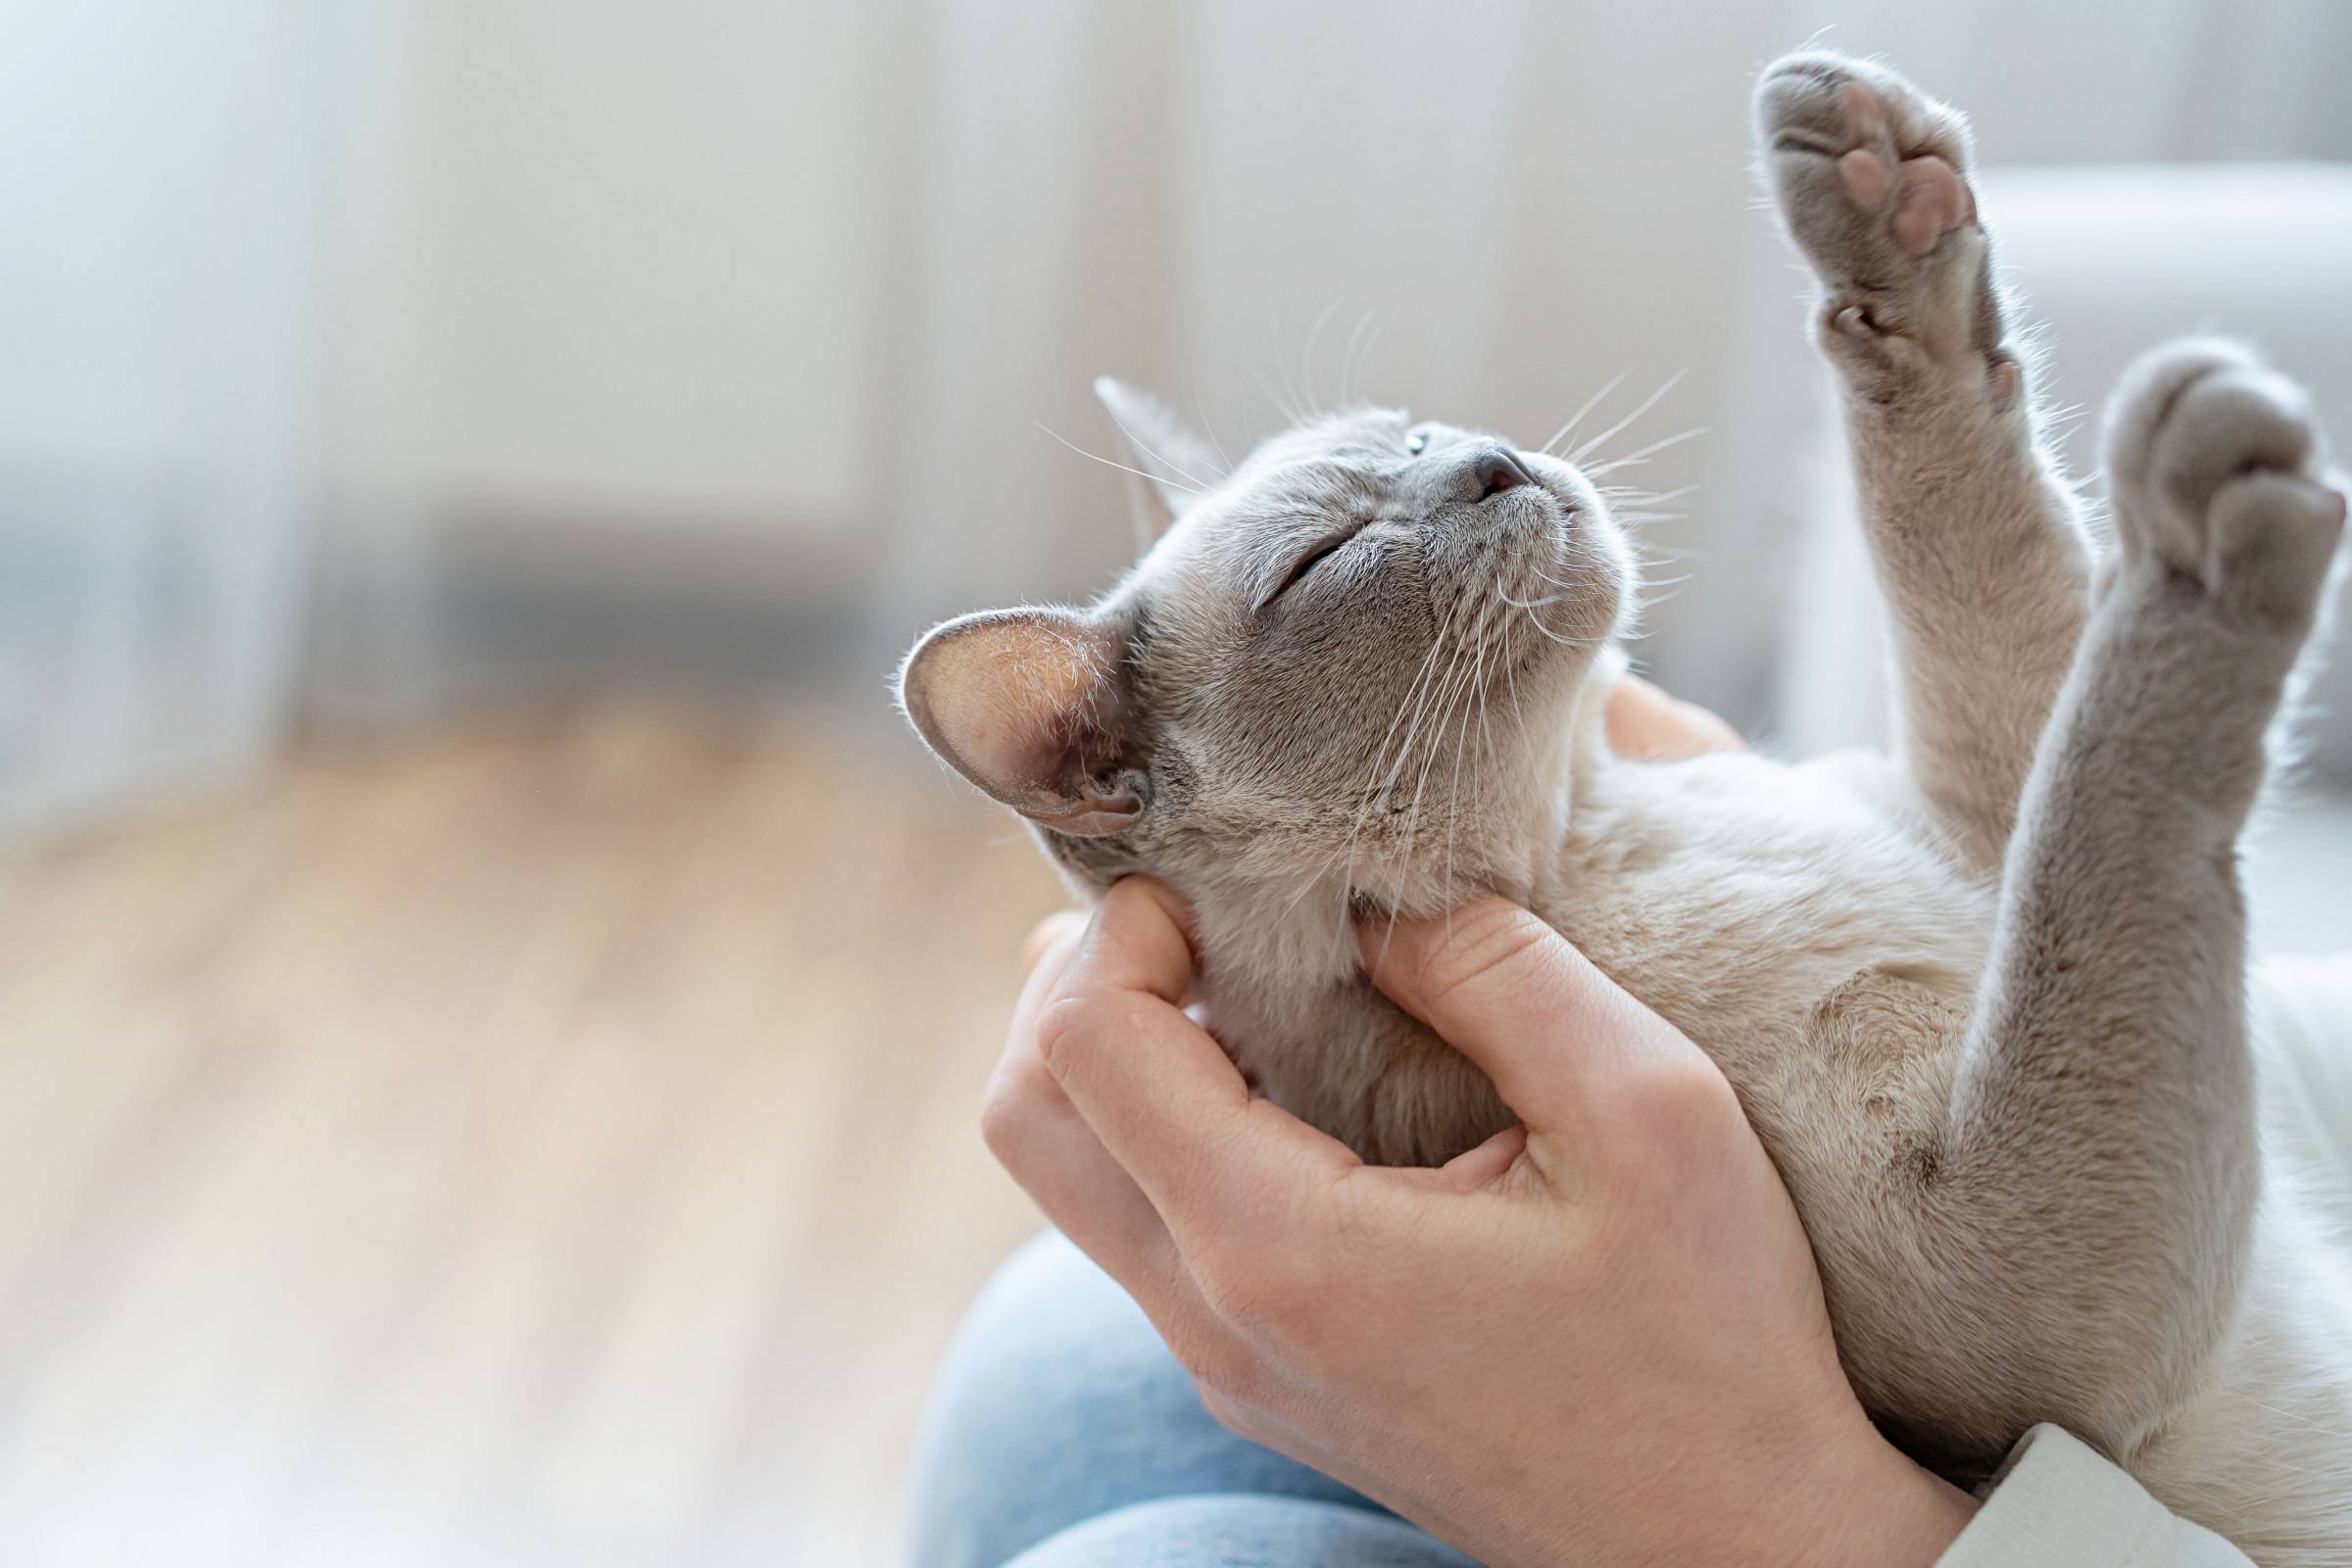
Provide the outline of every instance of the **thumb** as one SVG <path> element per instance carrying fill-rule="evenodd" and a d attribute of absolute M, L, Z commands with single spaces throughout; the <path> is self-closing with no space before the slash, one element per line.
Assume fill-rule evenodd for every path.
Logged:
<path fill-rule="evenodd" d="M 1358 932 L 1367 974 L 1384 993 L 1479 1066 L 1533 1135 L 1560 1131 L 1585 1121 L 1630 1072 L 1698 1052 L 1679 1030 L 1627 994 L 1548 925 L 1518 906 L 1489 897 L 1434 918 L 1372 924 Z"/>

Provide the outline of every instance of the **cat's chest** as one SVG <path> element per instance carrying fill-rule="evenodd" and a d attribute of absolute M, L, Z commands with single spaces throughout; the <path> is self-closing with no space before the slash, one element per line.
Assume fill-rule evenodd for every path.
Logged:
<path fill-rule="evenodd" d="M 1821 775 L 1741 757 L 1729 765 L 1695 762 L 1614 778 L 1586 800 L 1549 874 L 1541 875 L 1527 902 L 1622 986 L 1682 1029 L 1722 1065 L 1770 1143 L 1797 1137 L 1839 1151 L 1889 1102 L 1915 1103 L 1932 1094 L 1937 1058 L 1957 1036 L 1990 932 L 1992 901 L 1904 818 L 1900 781 Z M 1378 1161 L 1435 1163 L 1473 1145 L 1512 1119 L 1475 1069 L 1373 990 L 1356 969 L 1350 932 L 1303 923 L 1312 911 L 1288 890 L 1229 904 L 1206 886 L 1196 895 L 1209 951 L 1202 993 L 1226 1048 L 1274 1100 Z"/>
<path fill-rule="evenodd" d="M 1562 847 L 1558 877 L 1537 892 L 1536 909 L 1615 979 L 1704 1046 L 1736 1078 L 1754 1077 L 1795 1053 L 1835 1069 L 1873 1054 L 1902 1059 L 1948 1034 L 1971 995 L 1988 944 L 1994 906 L 1992 888 L 1967 875 L 1908 812 L 1900 781 L 1871 772 L 1781 767 L 1742 757 L 1661 769 L 1626 780 L 1592 804 Z"/>

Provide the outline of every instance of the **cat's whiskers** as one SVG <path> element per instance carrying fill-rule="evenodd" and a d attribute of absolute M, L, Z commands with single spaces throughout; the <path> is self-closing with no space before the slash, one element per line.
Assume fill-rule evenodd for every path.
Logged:
<path fill-rule="evenodd" d="M 1459 661 L 1459 649 L 1449 641 L 1446 648 L 1446 662 L 1437 680 L 1426 695 L 1431 701 L 1425 714 L 1417 710 L 1416 720 L 1399 755 L 1396 770 L 1384 784 L 1378 809 L 1384 813 L 1394 808 L 1395 793 L 1408 772 L 1415 778 L 1414 792 L 1404 813 L 1403 863 L 1409 867 L 1413 838 L 1418 826 L 1422 797 L 1437 749 L 1437 737 L 1452 700 L 1452 687 Z"/>
<path fill-rule="evenodd" d="M 1294 908 L 1320 881 L 1332 863 L 1345 856 L 1347 862 L 1341 885 L 1341 918 L 1334 930 L 1345 931 L 1347 905 L 1351 894 L 1355 844 L 1363 826 L 1386 787 L 1380 776 L 1389 756 L 1389 744 L 1405 720 L 1408 708 L 1414 711 L 1414 725 L 1418 724 L 1419 697 L 1434 668 L 1444 644 L 1442 627 L 1440 636 L 1434 639 L 1413 680 L 1407 688 L 1384 736 L 1374 751 L 1372 764 L 1360 791 L 1361 798 L 1346 841 L 1327 858 L 1313 878 L 1307 880 L 1285 907 Z M 1409 727 L 1397 748 L 1398 768 L 1409 747 L 1412 733 Z"/>
<path fill-rule="evenodd" d="M 1588 399 L 1538 450 L 1548 456 L 1556 456 L 1555 447 L 1575 430 L 1581 422 L 1598 404 L 1623 383 L 1630 371 L 1621 371 L 1606 382 Z"/>
<path fill-rule="evenodd" d="M 1460 814 L 1461 751 L 1470 749 L 1471 713 L 1474 710 L 1480 738 L 1477 748 L 1471 752 L 1471 798 L 1474 805 L 1480 801 L 1484 755 L 1491 747 L 1492 738 L 1487 719 L 1488 690 L 1485 673 L 1485 640 L 1482 635 L 1475 648 L 1469 698 L 1456 750 L 1453 794 L 1449 812 L 1446 866 L 1447 929 L 1450 938 L 1452 909 L 1457 898 L 1455 840 Z"/>
<path fill-rule="evenodd" d="M 1205 478 L 1183 467 L 1145 442 L 1113 413 L 1109 415 L 1114 425 L 1134 448 L 1164 470 L 1191 482 L 1197 493 L 1204 493 L 1215 486 L 1224 476 Z M 1159 482 L 1168 483 L 1175 481 L 1162 478 Z"/>
<path fill-rule="evenodd" d="M 1468 700 L 1476 672 L 1472 661 L 1478 647 L 1476 640 L 1465 636 L 1457 646 L 1450 671 L 1452 676 L 1431 733 L 1423 765 L 1424 786 L 1450 738 L 1456 763 L 1447 799 L 1448 812 L 1457 799 L 1461 741 L 1455 733 L 1459 720 L 1466 719 Z"/>
<path fill-rule="evenodd" d="M 1355 328 L 1351 331 L 1343 359 L 1340 393 L 1343 406 L 1362 401 L 1357 382 L 1362 367 L 1358 360 L 1359 349 L 1364 361 L 1368 362 L 1380 332 L 1379 314 L 1376 307 L 1362 313 Z"/>
<path fill-rule="evenodd" d="M 1583 470 L 1587 479 L 1591 480 L 1627 466 L 1645 465 L 1652 455 L 1708 432 L 1708 426 L 1695 426 L 1663 438 L 1634 452 Z"/>
<path fill-rule="evenodd" d="M 1474 691 L 1477 695 L 1482 747 L 1492 750 L 1492 731 L 1488 721 L 1487 709 L 1489 689 L 1484 669 L 1485 639 L 1482 637 L 1478 656 L 1479 668 L 1474 680 Z M 1507 625 L 1507 617 L 1503 617 L 1503 623 Z"/>
<path fill-rule="evenodd" d="M 1449 936 L 1456 845 L 1460 814 L 1462 766 L 1465 753 L 1469 748 L 1469 721 L 1472 703 L 1465 701 L 1458 732 L 1453 743 L 1453 761 L 1446 808 L 1446 851 L 1445 883 Z M 1483 643 L 1473 649 L 1473 663 L 1468 685 L 1469 696 L 1475 697 L 1480 671 L 1483 667 Z"/>
<path fill-rule="evenodd" d="M 1196 410 L 1202 428 L 1223 465 L 1226 473 L 1229 477 L 1236 466 L 1230 454 L 1223 446 L 1221 439 L 1207 416 L 1205 408 L 1196 399 Z"/>
<path fill-rule="evenodd" d="M 1407 816 L 1404 839 L 1396 873 L 1400 884 L 1409 879 L 1422 819 L 1422 808 L 1429 778 L 1437 759 L 1438 741 L 1461 692 L 1463 682 L 1456 676 L 1462 669 L 1462 649 L 1457 645 L 1448 663 L 1435 721 L 1432 725 Z M 1396 921 L 1401 909 L 1393 906 L 1383 952 L 1393 939 Z"/>
<path fill-rule="evenodd" d="M 1686 377 L 1687 369 L 1678 369 L 1629 414 L 1607 428 L 1587 440 L 1567 456 L 1566 461 L 1572 464 L 1579 463 L 1608 440 L 1631 425 L 1671 392 Z"/>
<path fill-rule="evenodd" d="M 1287 422 L 1295 425 L 1309 422 L 1307 413 L 1285 394 L 1277 391 L 1262 370 L 1251 370 L 1251 377 L 1270 405 Z"/>
<path fill-rule="evenodd" d="M 1408 690 L 1407 700 L 1413 702 L 1413 713 L 1403 741 L 1399 743 L 1395 765 L 1386 779 L 1380 781 L 1376 803 L 1384 805 L 1407 765 L 1414 740 L 1419 732 L 1425 701 L 1438 690 L 1435 685 L 1421 691 L 1418 702 Z M 1424 662 L 1423 679 L 1434 669 L 1437 659 L 1449 648 L 1451 632 L 1460 608 L 1458 604 L 1449 612 L 1433 639 L 1430 653 Z M 1376 760 L 1375 777 L 1380 769 Z M 1416 688 L 1423 683 L 1416 680 Z"/>
<path fill-rule="evenodd" d="M 1515 719 L 1520 733 L 1522 758 L 1533 759 L 1534 746 L 1517 691 L 1515 674 L 1517 660 L 1513 657 L 1510 645 L 1511 634 L 1515 627 L 1516 617 L 1505 617 L 1499 629 L 1500 655 Z"/>
<path fill-rule="evenodd" d="M 1544 624 L 1539 608 L 1559 603 L 1578 596 L 1574 590 L 1531 601 L 1514 601 L 1496 584 L 1495 594 L 1503 603 L 1523 612 L 1527 620 L 1544 636 L 1561 646 L 1576 649 L 1590 649 L 1606 639 L 1601 637 L 1578 638 L 1561 635 Z M 1538 571 L 1536 575 L 1558 586 L 1566 587 Z"/>
<path fill-rule="evenodd" d="M 1656 607 L 1669 601 L 1675 596 L 1670 592 L 1655 592 L 1643 597 L 1638 598 L 1632 607 L 1632 614 L 1638 618 Z M 1691 580 L 1690 573 L 1680 576 L 1661 580 L 1643 587 L 1655 590 L 1671 590 Z M 1628 633 L 1629 638 L 1646 636 L 1646 632 Z"/>
<path fill-rule="evenodd" d="M 1322 334 L 1342 302 L 1335 296 L 1318 314 L 1310 328 L 1301 356 L 1301 376 L 1306 407 L 1319 414 L 1322 410 L 1315 393 L 1315 352 Z"/>
<path fill-rule="evenodd" d="M 1694 481 L 1663 492 L 1651 491 L 1630 486 L 1600 486 L 1596 488 L 1603 497 L 1613 503 L 1621 502 L 1647 507 L 1662 505 L 1683 499 L 1697 492 L 1700 486 Z"/>
<path fill-rule="evenodd" d="M 1428 683 L 1446 645 L 1459 605 L 1455 606 L 1440 625 L 1414 678 L 1399 701 L 1395 715 L 1376 748 L 1348 837 L 1289 903 L 1286 913 L 1319 883 L 1332 862 L 1346 857 L 1340 891 L 1342 908 L 1334 930 L 1342 940 L 1348 928 L 1348 904 L 1352 895 L 1355 847 L 1364 824 L 1404 768 L 1420 719 L 1422 702 L 1426 700 Z M 1405 724 L 1408 709 L 1413 717 L 1396 749 L 1396 763 L 1386 781 L 1381 777 L 1399 725 Z"/>
<path fill-rule="evenodd" d="M 1088 451 L 1063 437 L 1041 421 L 1033 421 L 1039 429 L 1080 456 L 1154 483 L 1165 483 L 1194 494 L 1205 493 L 1200 486 L 1163 478 Z"/>
<path fill-rule="evenodd" d="M 1602 639 L 1593 637 L 1575 637 L 1559 635 L 1544 624 L 1531 613 L 1528 618 L 1543 636 L 1561 646 L 1573 649 L 1586 650 L 1598 646 Z"/>

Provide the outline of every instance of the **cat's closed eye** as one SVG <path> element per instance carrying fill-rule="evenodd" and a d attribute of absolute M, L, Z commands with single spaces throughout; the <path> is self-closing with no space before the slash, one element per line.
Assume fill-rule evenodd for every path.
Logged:
<path fill-rule="evenodd" d="M 1298 562 L 1284 579 L 1266 599 L 1263 603 L 1270 604 L 1301 580 L 1316 566 L 1349 543 L 1356 536 L 1352 531 L 1327 540 Z"/>

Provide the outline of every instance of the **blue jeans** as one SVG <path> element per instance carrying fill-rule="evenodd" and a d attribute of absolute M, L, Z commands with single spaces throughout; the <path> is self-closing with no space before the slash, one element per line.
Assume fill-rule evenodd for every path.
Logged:
<path fill-rule="evenodd" d="M 915 1568 L 1477 1568 L 1469 1559 L 1319 1473 L 1228 1433 L 1206 1413 L 1190 1380 L 1126 1293 L 1058 1234 L 1044 1235 L 1021 1248 L 985 1288 L 956 1335 L 936 1387 L 917 1464 L 913 1531 Z"/>

